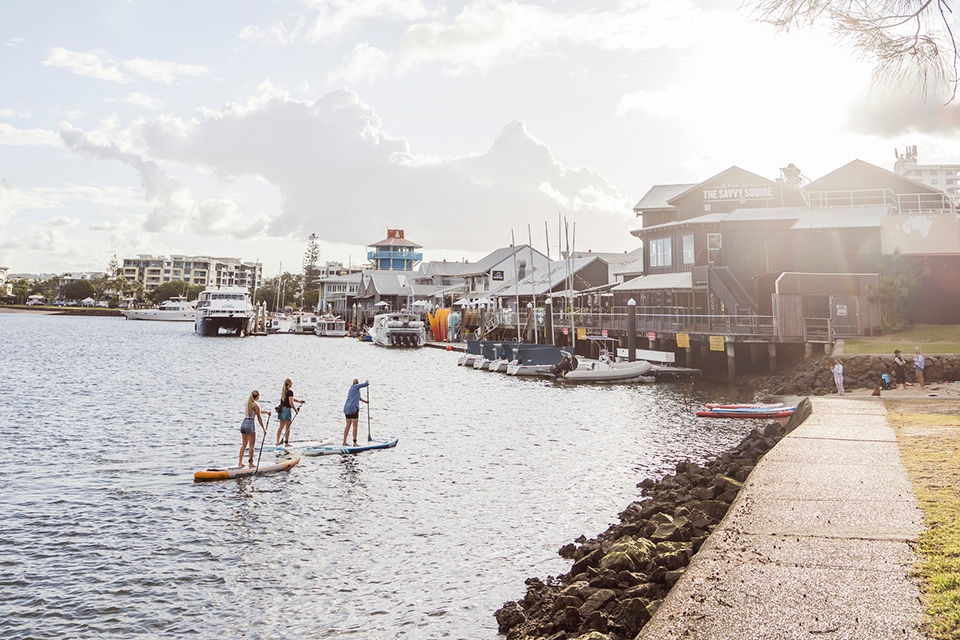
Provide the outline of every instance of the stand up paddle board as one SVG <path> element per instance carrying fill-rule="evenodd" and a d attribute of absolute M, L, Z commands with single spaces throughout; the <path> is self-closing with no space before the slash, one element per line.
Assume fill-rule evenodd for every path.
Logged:
<path fill-rule="evenodd" d="M 353 454 L 365 451 L 390 448 L 395 447 L 398 442 L 398 437 L 394 437 L 386 441 L 370 441 L 366 443 L 355 446 L 329 445 L 305 447 L 300 449 L 300 453 L 305 456 L 317 456 L 339 454 Z"/>
<path fill-rule="evenodd" d="M 194 475 L 195 481 L 219 480 L 265 474 L 289 470 L 300 462 L 301 456 L 297 454 L 292 454 L 272 462 L 261 462 L 260 467 L 244 467 L 212 468 L 196 471 Z"/>

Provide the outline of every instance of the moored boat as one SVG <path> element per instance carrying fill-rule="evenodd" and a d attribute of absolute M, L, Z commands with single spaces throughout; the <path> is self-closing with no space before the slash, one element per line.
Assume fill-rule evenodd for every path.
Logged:
<path fill-rule="evenodd" d="M 158 308 L 142 309 L 129 309 L 120 311 L 128 320 L 172 321 L 190 322 L 195 321 L 196 303 L 189 301 L 183 296 L 176 296 L 161 303 Z"/>
<path fill-rule="evenodd" d="M 338 316 L 327 314 L 318 318 L 314 331 L 316 336 L 327 337 L 345 337 L 348 333 L 346 327 L 346 321 Z"/>
<path fill-rule="evenodd" d="M 751 406 L 729 407 L 715 407 L 695 412 L 698 417 L 735 418 L 772 419 L 788 418 L 796 411 L 796 406 L 784 406 Z"/>
<path fill-rule="evenodd" d="M 197 303 L 197 309 L 195 321 L 195 331 L 202 336 L 217 336 L 223 331 L 233 335 L 242 336 L 248 334 L 251 330 L 255 313 L 248 289 L 240 287 L 209 287 L 201 293 Z"/>
<path fill-rule="evenodd" d="M 555 367 L 553 371 L 558 377 L 571 382 L 607 383 L 644 382 L 651 382 L 655 380 L 653 376 L 653 365 L 649 362 L 643 360 L 629 361 L 616 361 L 607 347 L 614 348 L 617 341 L 611 338 L 596 336 L 586 336 L 597 345 L 599 353 L 598 359 L 578 359 L 569 354 L 565 355 L 564 360 Z"/>
<path fill-rule="evenodd" d="M 319 317 L 317 314 L 306 312 L 299 312 L 293 314 L 290 318 L 290 327 L 289 332 L 300 335 L 315 335 L 315 332 Z"/>
<path fill-rule="evenodd" d="M 387 347 L 410 347 L 414 348 L 421 347 L 426 343 L 425 323 L 415 314 L 403 310 L 401 311 L 379 314 L 374 317 L 373 326 L 368 330 L 374 344 Z"/>

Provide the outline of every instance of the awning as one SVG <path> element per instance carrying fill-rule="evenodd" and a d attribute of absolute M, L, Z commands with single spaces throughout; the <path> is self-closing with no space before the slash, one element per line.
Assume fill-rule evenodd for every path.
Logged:
<path fill-rule="evenodd" d="M 692 289 L 692 272 L 680 272 L 678 273 L 656 274 L 640 276 L 612 288 L 611 290 L 615 292 L 625 292 L 643 290 Z"/>

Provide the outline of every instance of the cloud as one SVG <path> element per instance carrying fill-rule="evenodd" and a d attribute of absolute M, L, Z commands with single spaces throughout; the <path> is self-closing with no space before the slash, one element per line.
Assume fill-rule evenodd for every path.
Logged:
<path fill-rule="evenodd" d="M 134 106 L 150 110 L 156 110 L 162 108 L 164 103 L 146 94 L 138 92 L 134 92 L 127 95 L 123 100 L 124 103 Z"/>
<path fill-rule="evenodd" d="M 305 23 L 305 18 L 301 16 L 294 20 L 292 26 L 288 26 L 279 20 L 268 26 L 264 27 L 253 25 L 245 26 L 238 35 L 239 39 L 243 41 L 282 47 L 291 45 L 296 42 Z"/>
<path fill-rule="evenodd" d="M 203 77 L 209 74 L 209 70 L 201 65 L 176 63 L 167 61 L 138 58 L 116 62 L 107 51 L 96 49 L 85 52 L 76 52 L 60 47 L 54 47 L 49 50 L 47 58 L 41 63 L 45 66 L 67 69 L 75 74 L 102 80 L 123 83 L 131 83 L 134 79 L 130 74 L 138 78 L 166 85 L 172 85 L 181 77 Z"/>
<path fill-rule="evenodd" d="M 352 91 L 339 89 L 313 102 L 300 102 L 273 92 L 268 100 L 257 96 L 244 103 L 205 113 L 189 121 L 166 117 L 144 122 L 138 130 L 151 158 L 200 166 L 224 177 L 258 175 L 278 189 L 283 204 L 264 227 L 273 236 L 304 235 L 317 230 L 324 242 L 358 245 L 377 240 L 389 228 L 406 228 L 410 237 L 426 247 L 477 252 L 508 244 L 510 228 L 530 223 L 541 229 L 544 220 L 554 220 L 559 210 L 582 223 L 577 235 L 594 249 L 619 248 L 630 240 L 627 232 L 632 216 L 630 205 L 605 179 L 590 170 L 565 168 L 545 145 L 534 138 L 519 121 L 508 124 L 486 152 L 464 157 L 418 157 L 405 141 L 384 131 L 379 116 Z M 221 202 L 202 218 L 208 229 L 219 228 L 216 219 L 231 207 Z M 251 220 L 250 233 L 256 233 L 257 224 L 249 212 L 235 212 L 238 217 Z"/>
<path fill-rule="evenodd" d="M 888 87 L 864 96 L 853 105 L 846 124 L 852 131 L 884 137 L 889 137 L 917 133 L 933 135 L 939 134 L 952 135 L 960 132 L 960 102 L 956 101 L 946 104 L 946 96 L 939 100 L 934 97 L 925 101 L 914 92 L 907 91 L 899 87 Z"/>
<path fill-rule="evenodd" d="M 31 146 L 54 147 L 62 147 L 62 142 L 58 134 L 54 132 L 42 129 L 19 129 L 5 123 L 0 123 L 0 145 L 15 146 Z"/>
<path fill-rule="evenodd" d="M 383 73 L 388 71 L 389 54 L 366 43 L 360 43 L 352 49 L 346 63 L 332 73 L 329 78 L 330 81 L 341 81 L 349 85 L 355 85 L 361 82 L 371 82 Z"/>
<path fill-rule="evenodd" d="M 429 13 L 420 0 L 313 0 L 305 3 L 317 12 L 307 34 L 307 39 L 312 42 L 332 40 L 349 31 L 355 30 L 364 23 L 371 20 L 386 21 L 413 21 L 427 17 Z"/>

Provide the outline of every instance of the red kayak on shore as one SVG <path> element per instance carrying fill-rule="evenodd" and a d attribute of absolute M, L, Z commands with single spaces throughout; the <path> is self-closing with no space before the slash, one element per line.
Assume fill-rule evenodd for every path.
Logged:
<path fill-rule="evenodd" d="M 708 403 L 704 406 L 708 409 L 735 409 L 746 408 L 769 409 L 784 407 L 784 403 L 780 402 L 781 403 L 755 403 L 733 404 L 728 404 Z"/>
<path fill-rule="evenodd" d="M 780 406 L 782 407 L 751 407 L 729 408 L 715 408 L 696 412 L 697 417 L 740 418 L 786 418 L 791 416 L 795 411 L 796 407 Z"/>

